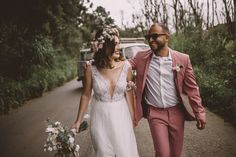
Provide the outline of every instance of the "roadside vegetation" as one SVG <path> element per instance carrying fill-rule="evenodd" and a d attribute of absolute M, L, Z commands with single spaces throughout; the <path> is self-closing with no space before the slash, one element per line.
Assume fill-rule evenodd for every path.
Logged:
<path fill-rule="evenodd" d="M 7 0 L 3 0 L 0 3 L 0 94 L 0 114 L 6 114 L 13 108 L 18 107 L 28 100 L 40 96 L 46 91 L 63 84 L 63 83 L 76 77 L 76 58 L 80 49 L 87 47 L 89 46 L 83 43 L 89 43 L 95 30 L 104 24 L 114 24 L 114 20 L 110 17 L 109 13 L 102 7 L 93 8 L 93 4 L 88 1 L 80 0 L 69 0 L 65 1 L 61 0 L 37 0 L 33 1 L 25 0 L 21 1 Z M 193 65 L 203 100 L 204 105 L 212 111 L 224 117 L 226 121 L 236 124 L 236 51 L 236 27 L 235 23 L 236 15 L 236 0 L 232 1 L 222 0 L 220 5 L 224 6 L 221 10 L 217 9 L 219 4 L 214 0 L 207 0 L 201 3 L 190 0 L 186 1 L 178 0 L 174 0 L 168 4 L 163 0 L 159 3 L 155 0 L 145 0 L 141 12 L 133 15 L 133 23 L 134 27 L 129 27 L 124 24 L 120 30 L 121 37 L 142 37 L 146 32 L 150 25 L 154 20 L 171 26 L 171 47 L 182 52 L 189 54 Z M 206 12 L 202 13 L 205 6 Z"/>
<path fill-rule="evenodd" d="M 236 74 L 236 40 L 232 39 L 227 32 L 227 27 L 224 25 L 220 25 L 207 31 L 202 31 L 195 28 L 182 33 L 176 34 L 171 37 L 171 47 L 185 53 L 189 54 L 191 59 L 192 64 L 195 72 L 196 78 L 200 88 L 201 95 L 203 99 L 203 104 L 212 111 L 223 117 L 226 121 L 236 124 L 236 82 L 235 78 Z"/>
<path fill-rule="evenodd" d="M 87 43 L 91 38 L 93 31 L 105 23 L 106 24 L 110 24 L 114 23 L 113 19 L 108 14 L 103 7 L 98 7 L 92 10 L 93 4 L 88 1 L 78 0 L 70 0 L 66 1 L 62 0 L 37 0 L 33 1 L 25 0 L 21 1 L 7 0 L 0 1 L 0 87 L 0 114 L 7 114 L 12 108 L 16 108 L 22 105 L 25 101 L 42 95 L 46 91 L 50 90 L 55 87 L 62 85 L 63 83 L 75 78 L 77 73 L 76 64 L 76 58 L 80 49 L 86 47 L 83 43 Z"/>

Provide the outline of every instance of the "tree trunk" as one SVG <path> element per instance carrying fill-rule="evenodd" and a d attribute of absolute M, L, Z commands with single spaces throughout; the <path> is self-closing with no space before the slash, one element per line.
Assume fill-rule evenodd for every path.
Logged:
<path fill-rule="evenodd" d="M 191 10 L 192 9 L 194 17 L 195 25 L 197 26 L 201 26 L 202 25 L 202 21 L 200 13 L 201 13 L 201 9 L 199 12 L 200 7 L 199 9 L 198 2 L 194 1 L 194 3 L 192 0 L 188 0 L 188 2 L 190 6 Z"/>
<path fill-rule="evenodd" d="M 233 6 L 234 10 L 234 19 L 233 23 L 234 35 L 234 39 L 236 39 L 236 0 L 234 0 L 234 8 Z"/>
<path fill-rule="evenodd" d="M 209 5 L 209 0 L 207 0 L 207 17 L 206 26 L 207 30 L 209 27 L 209 22 L 210 24 L 209 19 L 210 21 L 209 16 L 209 9 L 210 3 Z"/>
<path fill-rule="evenodd" d="M 178 0 L 173 0 L 173 4 L 174 14 L 174 24 L 176 32 L 177 34 L 178 32 L 178 27 L 179 29 L 178 24 L 178 12 L 177 8 Z"/>
<path fill-rule="evenodd" d="M 227 0 L 223 0 L 224 5 L 225 9 L 225 16 L 227 24 L 228 30 L 228 31 L 232 37 L 235 35 L 234 29 L 235 31 L 234 27 L 234 23 L 232 21 L 230 16 L 229 5 L 227 2 Z"/>

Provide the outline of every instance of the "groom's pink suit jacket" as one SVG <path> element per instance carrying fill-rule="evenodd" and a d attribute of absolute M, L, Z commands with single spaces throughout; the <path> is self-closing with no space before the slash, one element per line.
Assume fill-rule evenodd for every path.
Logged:
<path fill-rule="evenodd" d="M 197 84 L 195 78 L 189 56 L 185 54 L 169 49 L 170 54 L 172 58 L 172 66 L 174 70 L 175 82 L 176 87 L 180 102 L 183 102 L 183 98 L 182 95 L 184 94 L 188 96 L 190 105 L 196 118 L 199 119 L 205 119 L 205 110 L 202 104 L 201 98 L 199 93 L 199 89 Z M 138 121 L 143 117 L 147 118 L 146 117 L 148 113 L 147 106 L 144 101 L 143 96 L 144 89 L 145 87 L 145 83 L 150 62 L 153 54 L 151 48 L 150 50 L 137 53 L 137 54 L 133 59 L 129 60 L 130 63 L 133 69 L 136 69 L 137 74 L 136 81 L 136 103 L 137 107 L 136 113 L 137 119 Z M 177 66 L 181 67 L 178 69 L 176 69 L 176 65 Z"/>

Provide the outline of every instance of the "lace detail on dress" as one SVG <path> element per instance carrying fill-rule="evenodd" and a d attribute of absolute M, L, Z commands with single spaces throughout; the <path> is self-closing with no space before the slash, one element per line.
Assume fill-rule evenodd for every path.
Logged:
<path fill-rule="evenodd" d="M 97 66 L 92 66 L 92 73 L 93 85 L 94 95 L 96 99 L 102 101 L 107 102 L 114 101 L 118 101 L 124 98 L 124 94 L 126 90 L 127 82 L 127 76 L 130 65 L 128 62 L 129 61 L 125 61 L 123 68 L 117 81 L 112 97 L 111 96 L 109 91 L 110 83 L 106 80 L 104 78 L 100 73 L 96 67 Z"/>

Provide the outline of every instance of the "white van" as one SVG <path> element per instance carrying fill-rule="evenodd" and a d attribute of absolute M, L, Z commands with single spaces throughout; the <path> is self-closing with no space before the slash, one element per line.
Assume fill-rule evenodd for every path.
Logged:
<path fill-rule="evenodd" d="M 123 56 L 127 59 L 129 59 L 133 57 L 140 51 L 142 51 L 150 49 L 150 48 L 147 44 L 141 43 L 121 43 L 120 46 L 121 52 Z"/>

